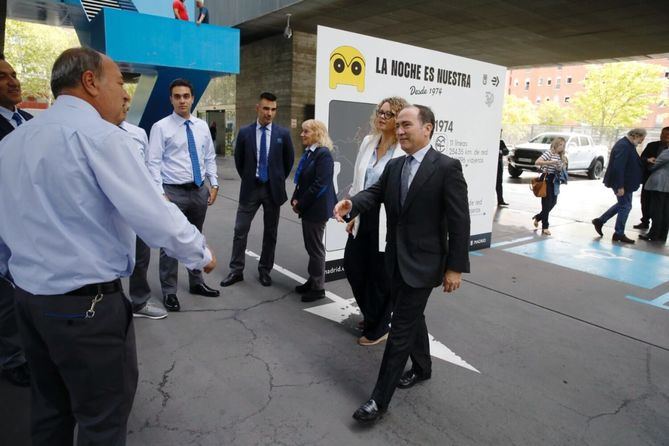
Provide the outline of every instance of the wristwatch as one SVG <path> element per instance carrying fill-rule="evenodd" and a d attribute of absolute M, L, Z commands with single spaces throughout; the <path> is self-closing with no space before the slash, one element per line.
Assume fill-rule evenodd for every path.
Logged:
<path fill-rule="evenodd" d="M 219 186 L 218 185 L 214 185 L 210 187 L 213 189 L 219 189 Z"/>

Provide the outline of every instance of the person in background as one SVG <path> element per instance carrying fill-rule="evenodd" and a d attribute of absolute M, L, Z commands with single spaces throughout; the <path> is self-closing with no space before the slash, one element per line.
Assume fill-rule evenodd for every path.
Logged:
<path fill-rule="evenodd" d="M 386 219 L 385 208 L 381 205 L 357 216 L 349 222 L 346 229 L 349 234 L 344 253 L 344 267 L 346 275 L 363 318 L 362 335 L 357 341 L 360 346 L 376 345 L 386 340 L 389 328 L 391 308 L 389 278 L 385 265 L 384 255 L 386 239 Z M 404 99 L 397 97 L 390 97 L 380 101 L 372 115 L 372 133 L 364 138 L 355 161 L 353 183 L 348 195 L 353 196 L 377 182 L 390 159 L 403 156 L 404 152 L 399 147 L 395 127 L 397 114 L 408 105 Z"/>
<path fill-rule="evenodd" d="M 640 198 L 642 215 L 640 223 L 632 227 L 636 229 L 648 229 L 650 222 L 652 212 L 650 195 L 647 191 L 645 184 L 651 174 L 656 158 L 665 150 L 669 147 L 669 127 L 665 127 L 661 130 L 660 141 L 649 142 L 640 156 L 643 167 L 643 184 Z"/>
<path fill-rule="evenodd" d="M 669 231 L 669 150 L 663 150 L 654 160 L 650 169 L 651 173 L 644 186 L 649 194 L 650 206 L 650 217 L 652 224 L 647 234 L 640 234 L 639 238 L 643 240 L 665 242 Z"/>
<path fill-rule="evenodd" d="M 138 235 L 136 238 L 135 261 L 135 266 L 129 280 L 129 296 L 132 302 L 133 312 L 134 317 L 148 318 L 155 320 L 163 319 L 167 317 L 167 312 L 162 308 L 154 305 L 150 302 L 151 292 L 147 277 L 148 268 L 150 261 L 151 249 Z M 146 165 L 148 154 L 148 138 L 145 130 L 126 121 L 130 103 L 124 103 L 123 120 L 119 126 L 128 133 L 136 145 L 142 163 Z"/>
<path fill-rule="evenodd" d="M 174 14 L 174 18 L 178 20 L 188 21 L 189 19 L 188 13 L 184 3 L 185 3 L 185 0 L 173 0 L 172 6 Z"/>
<path fill-rule="evenodd" d="M 11 383 L 21 387 L 26 387 L 30 385 L 30 373 L 21 343 L 15 316 L 14 301 L 14 291 L 10 276 L 5 279 L 0 276 L 0 374 Z M 34 117 L 29 113 L 16 107 L 22 100 L 21 84 L 13 67 L 4 59 L 4 55 L 0 54 L 0 140 Z"/>
<path fill-rule="evenodd" d="M 196 5 L 199 9 L 198 13 L 198 17 L 195 24 L 199 25 L 203 23 L 205 24 L 209 24 L 209 10 L 204 5 L 204 0 L 196 0 Z"/>
<path fill-rule="evenodd" d="M 217 170 L 214 147 L 206 122 L 192 115 L 191 110 L 194 99 L 193 85 L 187 79 L 176 79 L 169 85 L 170 101 L 173 107 L 173 113 L 155 123 L 151 129 L 149 143 L 149 153 L 147 165 L 157 186 L 163 190 L 166 198 L 177 205 L 191 223 L 201 231 L 205 220 L 208 207 L 216 201 L 218 190 Z M 164 305 L 167 311 L 180 311 L 180 303 L 177 296 L 178 261 L 161 248 L 160 254 L 159 271 Z M 218 297 L 220 292 L 205 284 L 201 269 L 188 269 L 190 293 L 207 297 Z M 209 188 L 205 183 L 205 177 L 209 180 Z"/>
<path fill-rule="evenodd" d="M 508 206 L 508 203 L 504 201 L 503 194 L 503 164 L 504 166 L 503 158 L 509 154 L 509 151 L 504 141 L 500 138 L 499 145 L 498 164 L 497 168 L 496 187 L 497 202 L 498 206 Z M 500 137 L 502 133 L 500 130 Z"/>
<path fill-rule="evenodd" d="M 272 282 L 270 274 L 273 268 L 281 205 L 287 201 L 286 180 L 293 166 L 294 158 L 294 150 L 289 130 L 273 122 L 277 113 L 277 97 L 269 92 L 262 92 L 256 107 L 257 119 L 251 124 L 240 129 L 236 139 L 234 153 L 235 167 L 241 179 L 238 205 L 235 222 L 232 251 L 229 266 L 230 272 L 219 284 L 225 288 L 245 279 L 243 275 L 245 264 L 247 240 L 251 224 L 261 205 L 263 209 L 263 235 L 260 259 L 258 264 L 259 282 L 264 286 L 271 286 Z"/>
<path fill-rule="evenodd" d="M 633 244 L 635 241 L 626 236 L 624 232 L 627 219 L 632 208 L 632 195 L 639 187 L 642 181 L 642 169 L 641 160 L 635 148 L 644 141 L 646 134 L 646 130 L 642 128 L 633 128 L 625 136 L 615 143 L 611 151 L 609 163 L 603 181 L 606 187 L 612 189 L 616 197 L 617 203 L 612 206 L 599 217 L 591 221 L 599 237 L 603 236 L 602 227 L 609 219 L 616 215 L 615 231 L 612 237 L 612 241 L 622 243 Z"/>
<path fill-rule="evenodd" d="M 533 216 L 533 226 L 538 229 L 538 223 L 542 222 L 542 235 L 550 236 L 549 223 L 549 214 L 556 204 L 561 183 L 567 183 L 567 161 L 565 155 L 566 140 L 561 137 L 556 137 L 551 143 L 549 150 L 545 151 L 535 162 L 535 165 L 540 166 L 542 171 L 545 176 L 546 186 L 546 196 L 541 198 L 541 212 Z"/>
<path fill-rule="evenodd" d="M 294 289 L 303 295 L 301 301 L 306 302 L 312 302 L 325 297 L 324 283 L 325 273 L 325 248 L 323 240 L 326 223 L 332 216 L 332 210 L 336 202 L 333 179 L 334 169 L 334 161 L 330 152 L 334 146 L 328 134 L 325 124 L 319 121 L 311 119 L 303 122 L 301 136 L 302 143 L 305 148 L 304 153 L 297 167 L 294 180 L 296 185 L 291 201 L 292 210 L 301 218 L 303 236 L 305 248 L 309 256 L 308 271 L 309 276 L 307 281 Z"/>

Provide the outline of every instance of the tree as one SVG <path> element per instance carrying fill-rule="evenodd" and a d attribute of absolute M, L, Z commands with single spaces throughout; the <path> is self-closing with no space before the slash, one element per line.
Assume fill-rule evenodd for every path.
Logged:
<path fill-rule="evenodd" d="M 660 96 L 667 86 L 667 82 L 663 77 L 663 70 L 660 66 L 636 62 L 606 64 L 589 67 L 584 83 L 584 90 L 576 94 L 571 102 L 574 120 L 597 127 L 628 127 L 639 123 L 650 111 L 650 106 L 661 101 Z"/>
<path fill-rule="evenodd" d="M 7 19 L 6 24 L 6 35 L 5 58 L 14 68 L 22 85 L 23 98 L 27 99 L 31 97 L 48 101 L 51 97 L 50 84 L 50 71 L 53 64 L 58 55 L 67 48 L 79 46 L 79 41 L 73 29 L 69 29 L 26 22 L 17 21 Z"/>
<path fill-rule="evenodd" d="M 562 106 L 556 102 L 544 102 L 539 105 L 537 112 L 538 118 L 538 122 L 540 125 L 559 126 L 564 125 L 568 118 L 568 114 L 569 112 L 567 108 Z"/>
<path fill-rule="evenodd" d="M 537 115 L 535 107 L 527 98 L 521 98 L 511 95 L 506 95 L 503 107 L 503 112 L 502 121 L 504 132 L 504 141 L 513 143 L 525 139 L 529 136 L 531 125 L 537 124 Z"/>

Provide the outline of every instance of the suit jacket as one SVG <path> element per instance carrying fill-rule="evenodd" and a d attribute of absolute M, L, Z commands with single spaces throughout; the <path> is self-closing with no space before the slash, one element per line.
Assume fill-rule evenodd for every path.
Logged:
<path fill-rule="evenodd" d="M 387 218 L 386 268 L 393 275 L 399 273 L 406 284 L 414 288 L 424 288 L 440 286 L 447 269 L 459 272 L 469 272 L 469 251 L 470 224 L 467 185 L 462 172 L 461 163 L 430 148 L 422 161 L 408 190 L 404 205 L 400 206 L 400 193 L 401 173 L 406 157 L 390 160 L 377 183 L 351 198 L 353 204 L 352 217 L 379 203 L 385 203 Z"/>
<path fill-rule="evenodd" d="M 669 193 L 669 150 L 664 150 L 657 156 L 655 164 L 651 165 L 651 173 L 644 186 L 644 190 Z"/>
<path fill-rule="evenodd" d="M 277 206 L 282 205 L 287 199 L 285 181 L 291 171 L 294 160 L 294 150 L 289 131 L 273 123 L 269 144 L 268 165 L 269 186 L 272 199 Z M 239 131 L 236 141 L 234 155 L 236 169 L 241 178 L 240 197 L 240 202 L 249 200 L 255 187 L 257 162 L 256 121 Z"/>
<path fill-rule="evenodd" d="M 614 191 L 622 187 L 625 189 L 625 193 L 630 193 L 636 191 L 639 187 L 643 179 L 643 174 L 641 160 L 636 150 L 635 146 L 626 136 L 615 143 L 612 149 L 608 166 L 603 181 L 606 187 L 612 188 Z"/>
<path fill-rule="evenodd" d="M 644 184 L 651 174 L 652 169 L 652 165 L 646 161 L 650 158 L 657 158 L 660 154 L 667 147 L 660 147 L 660 141 L 656 141 L 647 144 L 640 157 L 641 159 L 643 170 L 643 182 Z"/>
<path fill-rule="evenodd" d="M 0 140 L 1 140 L 15 129 L 15 127 L 3 117 L 0 116 Z M 18 113 L 27 121 L 34 117 L 29 113 L 19 109 L 17 109 Z"/>
<path fill-rule="evenodd" d="M 291 201 L 298 200 L 297 208 L 300 218 L 314 222 L 324 222 L 333 216 L 333 210 L 336 203 L 336 197 L 333 180 L 334 170 L 334 161 L 329 149 L 325 147 L 317 147 L 313 153 L 304 161 Z"/>

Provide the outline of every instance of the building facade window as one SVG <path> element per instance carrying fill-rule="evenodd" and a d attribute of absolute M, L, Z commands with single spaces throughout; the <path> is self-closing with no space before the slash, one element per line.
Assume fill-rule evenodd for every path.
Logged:
<path fill-rule="evenodd" d="M 572 77 L 570 76 L 569 75 L 566 79 L 566 84 L 571 84 L 572 82 Z"/>
<path fill-rule="evenodd" d="M 537 96 L 535 101 L 537 104 L 541 102 L 541 97 L 539 96 Z"/>
<path fill-rule="evenodd" d="M 543 84 L 543 79 L 541 76 L 539 79 L 538 77 L 537 86 L 542 86 Z"/>
<path fill-rule="evenodd" d="M 517 87 L 519 85 L 519 81 L 517 78 L 514 82 L 514 86 Z"/>
<path fill-rule="evenodd" d="M 556 80 L 555 85 L 555 89 L 560 89 L 561 85 L 561 77 L 557 77 Z"/>
<path fill-rule="evenodd" d="M 570 99 L 570 97 L 569 96 L 565 96 L 564 101 L 565 103 L 569 103 Z"/>
<path fill-rule="evenodd" d="M 525 80 L 525 85 L 524 89 L 527 90 L 529 90 L 530 84 L 530 80 L 528 79 Z"/>
<path fill-rule="evenodd" d="M 551 86 L 552 82 L 551 78 L 548 78 L 547 81 L 547 85 L 550 86 Z"/>

